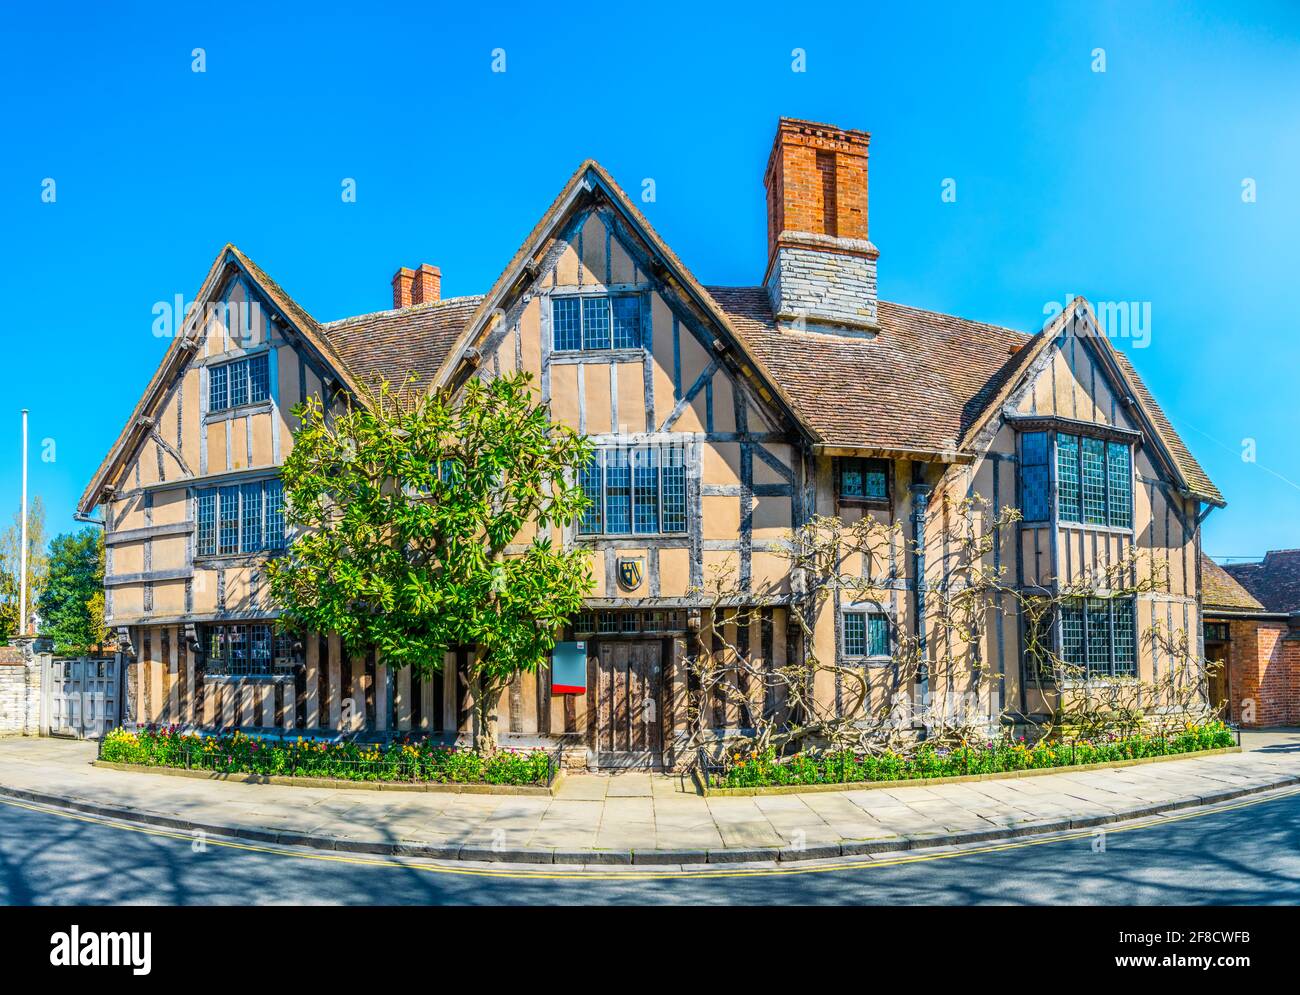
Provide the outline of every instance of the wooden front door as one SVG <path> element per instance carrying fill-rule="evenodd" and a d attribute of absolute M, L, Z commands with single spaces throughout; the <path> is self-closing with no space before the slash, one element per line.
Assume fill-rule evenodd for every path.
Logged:
<path fill-rule="evenodd" d="M 597 766 L 610 768 L 629 767 L 656 767 L 662 765 L 662 676 L 663 642 L 659 640 L 602 640 L 598 645 L 595 681 L 589 681 L 588 714 L 596 717 L 591 730 Z"/>

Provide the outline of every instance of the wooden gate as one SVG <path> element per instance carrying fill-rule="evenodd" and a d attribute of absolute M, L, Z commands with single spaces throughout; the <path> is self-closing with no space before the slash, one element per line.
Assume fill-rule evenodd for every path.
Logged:
<path fill-rule="evenodd" d="M 596 679 L 589 682 L 588 714 L 596 718 L 591 726 L 592 746 L 597 766 L 605 768 L 658 767 L 662 765 L 662 683 L 664 642 L 657 640 L 601 640 L 595 662 Z"/>
<path fill-rule="evenodd" d="M 120 664 L 117 658 L 100 659 L 78 658 L 74 659 L 50 659 L 46 662 L 43 684 L 48 733 L 54 735 L 96 739 L 120 723 Z"/>

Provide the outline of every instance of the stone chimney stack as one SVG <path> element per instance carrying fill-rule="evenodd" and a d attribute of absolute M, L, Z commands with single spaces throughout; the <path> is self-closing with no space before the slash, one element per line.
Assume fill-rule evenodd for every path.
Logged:
<path fill-rule="evenodd" d="M 825 330 L 874 331 L 877 325 L 876 247 L 868 240 L 868 159 L 869 133 L 789 118 L 781 118 L 766 170 L 768 225 L 768 262 L 764 281 L 776 316 L 782 324 Z"/>

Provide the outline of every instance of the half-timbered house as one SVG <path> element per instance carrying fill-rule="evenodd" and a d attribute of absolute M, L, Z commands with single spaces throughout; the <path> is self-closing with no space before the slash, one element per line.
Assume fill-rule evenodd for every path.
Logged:
<path fill-rule="evenodd" d="M 528 369 L 554 416 L 591 436 L 598 459 L 581 477 L 594 506 L 580 525 L 555 538 L 589 550 L 596 590 L 569 633 L 589 655 L 585 694 L 554 694 L 546 675 L 523 675 L 501 697 L 501 729 L 507 743 L 568 738 L 597 765 L 678 763 L 690 678 L 683 662 L 702 623 L 702 584 L 720 568 L 759 609 L 728 641 L 776 667 L 803 651 L 788 612 L 801 596 L 780 550 L 790 531 L 815 514 L 904 522 L 906 536 L 936 536 L 936 499 L 976 493 L 1023 510 L 1023 522 L 1002 531 L 991 557 L 1016 586 L 1045 588 L 1138 546 L 1165 566 L 1158 591 L 1084 604 L 1061 619 L 1053 636 L 1063 655 L 1099 674 L 1151 673 L 1162 665 L 1140 636 L 1155 623 L 1199 634 L 1199 522 L 1223 501 L 1123 354 L 1113 348 L 1079 299 L 1033 336 L 878 299 L 877 250 L 868 237 L 867 133 L 782 118 L 766 169 L 768 253 L 760 282 L 744 288 L 702 285 L 599 163 L 582 163 L 484 296 L 441 299 L 438 268 L 398 269 L 391 310 L 319 323 L 233 244 L 222 248 L 148 389 L 81 499 L 81 511 L 102 508 L 108 550 L 107 611 L 132 662 L 128 697 L 134 720 L 281 730 L 462 733 L 471 719 L 462 671 L 471 647 L 448 652 L 440 675 L 420 681 L 369 654 L 351 655 L 328 633 L 297 640 L 276 634 L 264 567 L 287 543 L 277 468 L 293 443 L 293 405 L 311 393 L 332 398 L 376 377 L 416 376 L 423 389 L 453 390 L 467 378 Z M 818 656 L 868 668 L 888 661 L 890 633 L 924 625 L 924 591 L 939 582 L 902 543 L 881 582 L 888 594 L 868 607 L 835 595 L 814 620 Z M 1000 677 L 989 715 L 1010 703 L 1026 714 L 1042 707 L 1022 677 L 1022 634 L 1014 613 L 994 612 L 980 656 Z"/>

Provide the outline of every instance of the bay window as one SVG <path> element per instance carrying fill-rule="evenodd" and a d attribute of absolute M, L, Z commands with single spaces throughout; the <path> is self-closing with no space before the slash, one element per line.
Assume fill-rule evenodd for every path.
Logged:
<path fill-rule="evenodd" d="M 1049 471 L 1054 464 L 1057 517 L 1060 522 L 1123 528 L 1132 528 L 1132 452 L 1130 442 L 1109 441 L 1100 437 L 1055 431 L 1022 432 L 1020 440 L 1020 505 L 1024 522 L 1048 521 L 1050 517 L 1051 485 Z"/>

